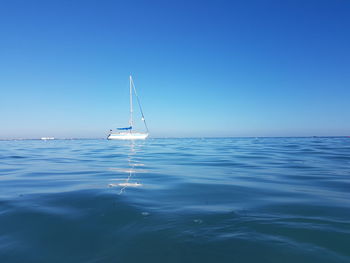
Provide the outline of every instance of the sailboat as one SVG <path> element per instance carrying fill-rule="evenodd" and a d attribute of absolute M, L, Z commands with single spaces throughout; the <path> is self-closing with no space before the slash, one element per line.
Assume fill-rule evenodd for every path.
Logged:
<path fill-rule="evenodd" d="M 130 140 L 141 139 L 145 139 L 149 136 L 148 129 L 144 116 L 139 98 L 137 94 L 135 86 L 131 74 L 129 78 L 130 85 L 129 90 L 130 88 L 130 112 L 129 127 L 121 128 L 117 128 L 118 132 L 113 132 L 113 130 L 110 130 L 110 132 L 107 138 L 107 139 L 112 140 Z M 135 94 L 140 111 L 144 125 L 145 125 L 146 133 L 138 132 L 133 132 L 133 93 L 136 93 Z"/>

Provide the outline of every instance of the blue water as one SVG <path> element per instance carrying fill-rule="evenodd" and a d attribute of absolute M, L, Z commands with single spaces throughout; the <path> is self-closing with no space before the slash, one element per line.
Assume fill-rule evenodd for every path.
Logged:
<path fill-rule="evenodd" d="M 222 139 L 151 139 L 144 141 L 131 142 L 99 140 L 0 141 L 0 262 L 226 262 L 350 262 L 350 138 L 226 138 Z"/>

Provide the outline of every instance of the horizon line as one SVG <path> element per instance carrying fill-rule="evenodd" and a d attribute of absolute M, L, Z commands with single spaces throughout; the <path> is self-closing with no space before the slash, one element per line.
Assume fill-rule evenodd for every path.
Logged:
<path fill-rule="evenodd" d="M 150 137 L 147 139 L 214 139 L 235 138 L 346 138 L 350 138 L 350 136 L 348 135 L 332 135 L 316 136 L 318 135 L 312 136 L 308 136 L 304 135 L 306 136 L 188 136 L 180 137 L 172 136 L 164 137 L 160 136 L 154 137 Z M 55 137 L 52 139 L 30 138 L 0 138 L 0 141 L 7 141 L 38 140 L 42 141 L 63 140 L 107 140 L 107 138 L 103 137 L 80 137 L 64 138 L 60 137 L 56 138 Z"/>

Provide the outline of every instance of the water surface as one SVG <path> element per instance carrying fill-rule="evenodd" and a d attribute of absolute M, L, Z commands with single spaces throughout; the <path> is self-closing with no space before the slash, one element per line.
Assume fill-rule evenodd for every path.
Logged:
<path fill-rule="evenodd" d="M 0 141 L 0 262 L 279 262 L 350 262 L 350 138 L 233 138 L 205 139 L 154 139 L 132 142 L 98 140 Z"/>

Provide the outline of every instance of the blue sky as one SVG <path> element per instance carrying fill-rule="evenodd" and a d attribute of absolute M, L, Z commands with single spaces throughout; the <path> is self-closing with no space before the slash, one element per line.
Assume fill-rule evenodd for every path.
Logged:
<path fill-rule="evenodd" d="M 128 77 L 131 72 L 153 137 L 183 136 L 277 136 L 350 135 L 350 2 L 346 0 L 234 1 L 77 1 L 35 1 L 1 0 L 0 8 L 0 138 L 32 138 L 44 136 L 67 137 L 104 137 L 109 129 L 128 125 Z"/>

